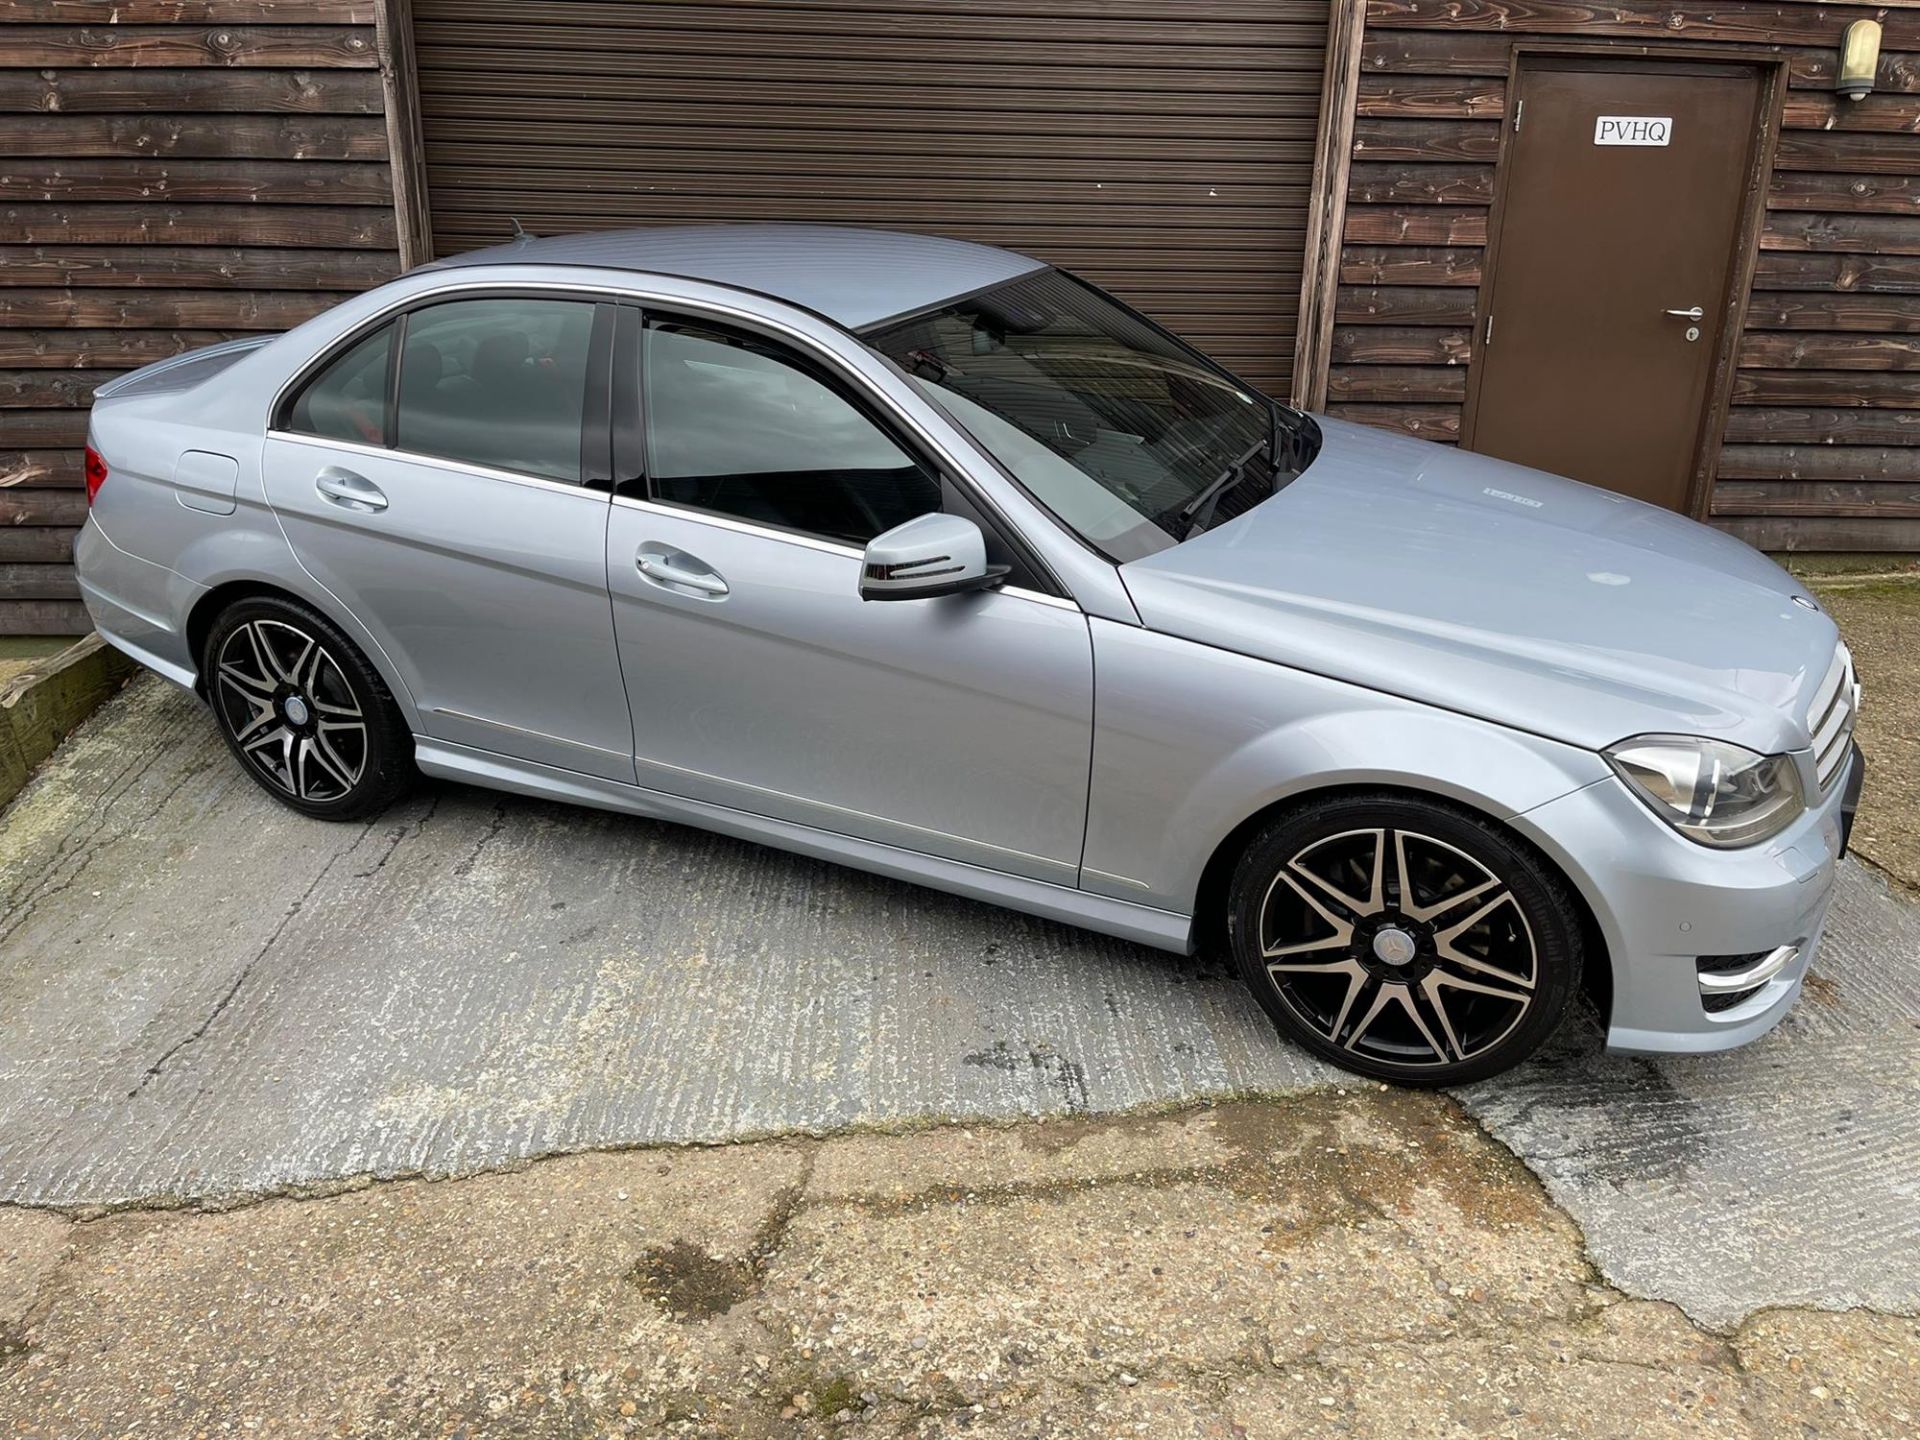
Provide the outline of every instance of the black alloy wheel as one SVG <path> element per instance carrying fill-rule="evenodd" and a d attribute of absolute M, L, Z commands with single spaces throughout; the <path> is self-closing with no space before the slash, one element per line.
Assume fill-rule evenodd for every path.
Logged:
<path fill-rule="evenodd" d="M 1233 878 L 1229 927 L 1235 958 L 1247 983 L 1282 1031 L 1333 1063 L 1365 1075 L 1416 1085 L 1458 1083 L 1499 1073 L 1532 1053 L 1557 1026 L 1578 984 L 1581 956 L 1577 910 L 1562 878 L 1540 856 L 1492 823 L 1452 806 L 1393 793 L 1304 805 L 1268 825 L 1248 848 Z"/>
<path fill-rule="evenodd" d="M 377 813 L 406 789 L 413 776 L 411 739 L 382 680 L 351 642 L 327 619 L 298 602 L 263 596 L 238 601 L 217 617 L 204 650 L 203 683 L 221 732 L 248 773 L 277 800 L 316 818 L 351 820 Z"/>

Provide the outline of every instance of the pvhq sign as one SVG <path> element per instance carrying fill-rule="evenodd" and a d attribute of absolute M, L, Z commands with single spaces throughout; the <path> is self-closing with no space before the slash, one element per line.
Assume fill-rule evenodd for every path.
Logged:
<path fill-rule="evenodd" d="M 1603 116 L 1596 117 L 1593 143 L 1597 146 L 1640 146 L 1663 147 L 1669 146 L 1672 128 L 1672 117 L 1618 116 Z"/>

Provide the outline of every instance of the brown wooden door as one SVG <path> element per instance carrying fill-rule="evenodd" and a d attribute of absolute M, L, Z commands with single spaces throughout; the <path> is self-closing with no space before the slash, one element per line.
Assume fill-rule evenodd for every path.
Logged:
<path fill-rule="evenodd" d="M 1729 312 L 1729 284 L 1751 192 L 1763 81 L 1752 68 L 1560 59 L 1523 61 L 1518 77 L 1517 124 L 1506 151 L 1474 365 L 1474 392 L 1464 440 L 1471 449 L 1583 480 L 1678 510 L 1689 509 L 1698 453 Z"/>

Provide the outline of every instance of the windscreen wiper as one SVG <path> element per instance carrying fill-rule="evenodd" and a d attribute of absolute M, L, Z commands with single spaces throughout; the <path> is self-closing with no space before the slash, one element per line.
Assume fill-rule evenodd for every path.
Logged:
<path fill-rule="evenodd" d="M 1276 492 L 1298 477 L 1315 452 L 1312 439 L 1318 432 L 1311 418 L 1296 411 L 1289 412 L 1277 402 L 1269 401 L 1271 407 L 1275 485 Z M 1291 412 L 1301 422 L 1296 425 L 1283 424 L 1283 416 Z"/>
<path fill-rule="evenodd" d="M 1248 477 L 1247 466 L 1257 452 L 1274 444 L 1272 430 L 1257 441 L 1217 477 L 1193 497 L 1178 513 L 1177 518 L 1183 525 L 1180 538 L 1185 539 L 1206 529 L 1219 502 L 1230 491 L 1237 488 Z M 1277 467 L 1277 449 L 1274 460 Z"/>

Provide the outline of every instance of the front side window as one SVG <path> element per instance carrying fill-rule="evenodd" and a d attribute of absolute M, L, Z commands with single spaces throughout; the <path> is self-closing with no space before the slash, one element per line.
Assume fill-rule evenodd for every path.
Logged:
<path fill-rule="evenodd" d="M 286 428 L 300 434 L 378 446 L 384 444 L 389 381 L 389 364 L 395 326 L 388 324 L 348 349 L 321 370 L 297 397 L 287 414 Z"/>
<path fill-rule="evenodd" d="M 581 481 L 586 380 L 592 343 L 594 305 L 584 301 L 525 298 L 482 298 L 437 304 L 409 313 L 401 352 L 395 444 L 404 451 L 574 483 Z"/>
<path fill-rule="evenodd" d="M 911 518 L 942 508 L 939 480 L 895 443 L 878 424 L 803 361 L 767 340 L 694 322 L 657 320 L 647 327 L 643 363 L 649 480 L 654 499 L 858 546 Z"/>
<path fill-rule="evenodd" d="M 866 336 L 1070 529 L 1115 563 L 1150 554 L 1252 507 L 1305 467 L 1317 446 L 1317 429 L 1302 415 L 1278 406 L 1094 288 L 1050 269 L 881 329 Z"/>

